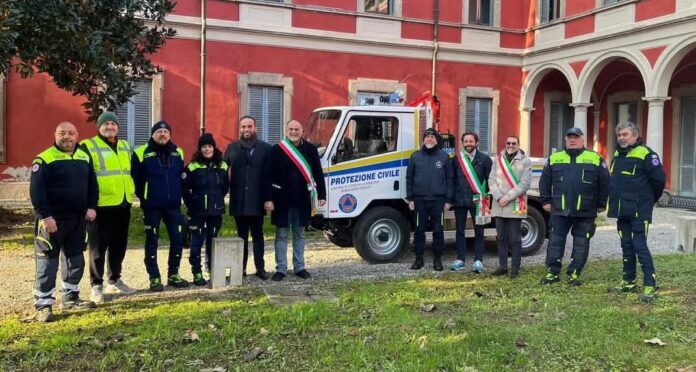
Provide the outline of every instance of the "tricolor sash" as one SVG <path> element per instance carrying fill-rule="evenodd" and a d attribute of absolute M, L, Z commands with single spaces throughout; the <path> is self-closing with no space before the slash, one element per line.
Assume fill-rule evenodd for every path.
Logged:
<path fill-rule="evenodd" d="M 476 208 L 475 219 L 475 224 L 480 225 L 484 225 L 490 223 L 491 219 L 490 200 L 490 196 L 487 192 L 486 183 L 480 181 L 471 162 L 466 154 L 462 150 L 457 155 L 458 162 L 473 192 L 474 192 L 473 201 Z"/>
<path fill-rule="evenodd" d="M 504 176 L 507 183 L 511 189 L 515 187 L 519 184 L 519 181 L 513 170 L 511 165 L 504 154 L 500 154 L 498 157 L 498 165 L 502 172 Z M 527 208 L 524 194 L 519 196 L 519 197 L 511 201 L 512 205 L 513 213 L 516 214 L 523 215 L 527 213 Z"/>
<path fill-rule="evenodd" d="M 317 194 L 316 183 L 312 174 L 311 168 L 303 155 L 291 141 L 286 136 L 279 144 L 280 147 L 298 169 L 304 178 L 307 184 L 307 188 L 310 194 L 311 208 L 311 214 L 313 217 L 316 213 L 316 204 Z"/>

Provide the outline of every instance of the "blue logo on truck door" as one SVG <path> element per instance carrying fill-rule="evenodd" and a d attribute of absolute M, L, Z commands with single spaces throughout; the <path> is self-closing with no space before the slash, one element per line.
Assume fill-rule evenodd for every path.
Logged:
<path fill-rule="evenodd" d="M 357 200 L 355 196 L 351 194 L 346 194 L 340 197 L 338 204 L 339 204 L 339 209 L 344 213 L 350 213 L 356 209 L 357 205 Z"/>

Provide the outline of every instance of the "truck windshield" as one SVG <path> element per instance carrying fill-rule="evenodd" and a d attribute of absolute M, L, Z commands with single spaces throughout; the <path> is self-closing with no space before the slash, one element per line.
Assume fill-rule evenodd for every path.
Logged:
<path fill-rule="evenodd" d="M 323 156 L 333 133 L 341 117 L 342 110 L 331 109 L 314 112 L 310 117 L 306 126 L 305 133 L 305 139 L 316 146 L 317 146 L 320 157 Z"/>

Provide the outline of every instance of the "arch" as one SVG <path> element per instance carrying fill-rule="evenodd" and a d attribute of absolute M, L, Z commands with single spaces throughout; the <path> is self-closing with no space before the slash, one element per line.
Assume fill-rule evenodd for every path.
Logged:
<path fill-rule="evenodd" d="M 533 108 L 533 103 L 535 95 L 539 85 L 545 76 L 551 71 L 556 70 L 562 73 L 565 77 L 570 87 L 572 97 L 575 98 L 575 88 L 577 85 L 577 80 L 574 72 L 571 67 L 567 64 L 562 65 L 554 62 L 550 62 L 541 65 L 538 67 L 532 70 L 525 80 L 521 90 L 520 110 L 529 109 Z"/>
<path fill-rule="evenodd" d="M 662 54 L 655 65 L 654 74 L 655 79 L 652 88 L 647 96 L 652 97 L 667 97 L 670 83 L 673 75 L 677 67 L 686 55 L 696 49 L 696 36 L 692 35 L 683 39 L 679 42 L 668 47 Z"/>
<path fill-rule="evenodd" d="M 577 95 L 575 98 L 576 102 L 591 102 L 593 88 L 597 78 L 603 69 L 611 62 L 619 58 L 624 58 L 633 64 L 640 73 L 643 80 L 644 88 L 647 95 L 651 85 L 650 75 L 647 73 L 651 70 L 647 60 L 644 56 L 637 56 L 622 50 L 613 50 L 604 53 L 591 60 L 581 73 L 578 84 Z"/>

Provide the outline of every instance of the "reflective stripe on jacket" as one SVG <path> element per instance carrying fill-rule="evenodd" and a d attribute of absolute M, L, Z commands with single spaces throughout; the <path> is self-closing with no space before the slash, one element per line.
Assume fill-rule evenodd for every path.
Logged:
<path fill-rule="evenodd" d="M 91 156 L 99 188 L 99 207 L 118 206 L 124 201 L 132 205 L 135 188 L 131 176 L 131 149 L 127 142 L 123 140 L 118 140 L 115 152 L 100 136 L 96 136 L 81 142 Z"/>

